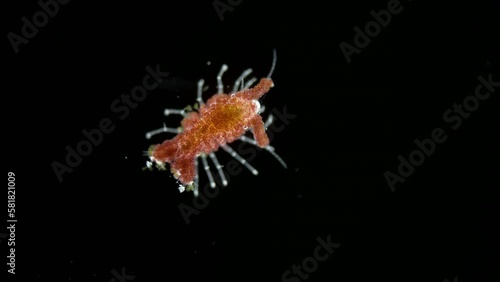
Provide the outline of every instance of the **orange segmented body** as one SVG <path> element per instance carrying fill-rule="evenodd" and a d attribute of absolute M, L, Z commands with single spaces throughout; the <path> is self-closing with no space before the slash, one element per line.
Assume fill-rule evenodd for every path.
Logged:
<path fill-rule="evenodd" d="M 158 161 L 170 164 L 172 172 L 185 186 L 192 183 L 196 174 L 195 169 L 195 158 L 201 153 L 207 154 L 217 150 L 220 145 L 232 142 L 242 136 L 248 128 L 252 128 L 255 139 L 260 147 L 268 146 L 269 142 L 262 119 L 258 112 L 260 105 L 256 100 L 269 91 L 273 81 L 264 77 L 256 87 L 238 92 L 230 95 L 224 94 L 216 94 L 208 100 L 206 105 L 201 106 L 199 112 L 192 112 L 185 117 L 181 123 L 184 130 L 172 139 L 165 141 L 161 144 L 154 147 L 151 156 Z"/>
<path fill-rule="evenodd" d="M 262 78 L 259 83 L 252 88 L 247 87 L 254 82 L 255 78 L 243 85 L 243 78 L 250 74 L 251 69 L 246 70 L 235 84 L 230 94 L 223 94 L 222 75 L 227 69 L 227 65 L 223 66 L 217 78 L 218 84 L 218 93 L 214 95 L 204 105 L 201 95 L 204 81 L 200 80 L 198 84 L 198 97 L 199 109 L 188 113 L 184 110 L 166 109 L 164 114 L 180 114 L 184 116 L 181 122 L 182 129 L 176 129 L 164 127 L 147 133 L 145 137 L 149 139 L 152 135 L 164 132 L 179 133 L 175 137 L 151 147 L 148 153 L 151 161 L 146 163 L 149 168 L 154 164 L 161 169 L 165 169 L 165 164 L 169 164 L 173 176 L 180 181 L 179 191 L 192 190 L 198 195 L 198 158 L 201 158 L 211 186 L 216 187 L 205 156 L 209 155 L 216 167 L 223 181 L 223 185 L 228 185 L 214 152 L 221 147 L 256 175 L 258 171 L 253 167 L 227 145 L 238 139 L 265 149 L 271 153 L 286 168 L 284 161 L 274 152 L 274 148 L 269 145 L 269 138 L 265 131 L 265 125 L 260 114 L 262 109 L 258 100 L 273 87 L 273 82 L 270 77 L 274 69 L 276 58 L 275 51 L 273 65 L 267 78 Z M 244 136 L 247 130 L 252 130 L 254 140 Z M 272 122 L 272 116 L 270 116 L 266 124 Z M 240 84 L 241 79 L 241 87 L 240 91 L 235 91 Z"/>

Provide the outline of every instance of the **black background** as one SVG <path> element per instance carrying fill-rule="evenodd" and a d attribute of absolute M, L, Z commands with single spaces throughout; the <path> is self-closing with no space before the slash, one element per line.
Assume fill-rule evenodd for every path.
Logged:
<path fill-rule="evenodd" d="M 499 81 L 498 55 L 499 5 L 494 0 L 477 2 L 402 1 L 403 10 L 348 64 L 338 45 L 342 42 L 353 44 L 354 26 L 362 28 L 371 20 L 370 10 L 386 9 L 388 1 L 273 1 L 244 1 L 219 18 L 211 1 L 103 2 L 73 1 L 60 7 L 59 13 L 15 54 L 6 34 L 21 34 L 22 16 L 29 18 L 40 9 L 36 1 L 25 1 L 3 8 L 5 53 L 3 93 L 5 169 L 16 173 L 17 194 L 16 275 L 24 281 L 110 281 L 123 268 L 138 281 L 281 281 L 284 272 L 313 254 L 318 236 L 342 244 L 310 277 L 307 281 L 442 281 L 456 277 L 461 281 L 495 281 L 498 276 L 498 176 L 498 89 L 455 131 L 442 119 L 443 112 L 473 93 L 480 75 Z M 204 78 L 210 88 L 204 95 L 205 99 L 215 92 L 215 77 L 222 63 L 230 65 L 223 81 L 230 83 L 245 69 L 251 67 L 258 78 L 268 75 L 274 47 L 279 57 L 273 79 L 276 86 L 260 100 L 267 109 L 284 109 L 297 116 L 270 142 L 289 165 L 286 170 L 264 150 L 251 163 L 261 172 L 257 177 L 243 170 L 187 224 L 178 209 L 181 203 L 192 206 L 193 193 L 179 193 L 176 182 L 168 172 L 142 171 L 146 158 L 141 154 L 153 142 L 144 138 L 145 132 L 160 127 L 164 122 L 175 127 L 180 119 L 162 116 L 163 108 L 180 108 L 195 101 L 197 79 Z M 404 183 L 397 183 L 394 194 L 385 181 L 384 171 L 397 172 L 398 154 L 406 157 L 415 147 L 413 140 L 429 138 L 433 129 L 444 128 L 448 138 Z M 51 166 L 54 161 L 64 163 L 67 145 L 73 147 L 84 138 L 81 131 L 98 127 L 100 119 L 111 118 L 116 127 L 60 184 Z M 122 121 L 109 109 L 112 102 L 142 82 L 147 66 L 157 66 L 171 75 Z M 6 241 L 2 239 L 2 270 L 5 274 Z M 218 159 L 224 164 L 231 159 L 222 151 Z M 152 141 L 158 143 L 171 136 L 164 135 Z"/>

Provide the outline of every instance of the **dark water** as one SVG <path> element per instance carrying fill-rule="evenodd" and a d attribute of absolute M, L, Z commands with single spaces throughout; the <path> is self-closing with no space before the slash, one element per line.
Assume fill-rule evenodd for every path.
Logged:
<path fill-rule="evenodd" d="M 90 3 L 79 1 L 47 6 L 52 16 L 33 16 L 43 8 L 34 1 L 5 8 L 4 104 L 4 167 L 15 174 L 15 275 L 8 273 L 10 231 L 2 230 L 2 278 L 23 281 L 374 281 L 494 281 L 498 274 L 498 131 L 499 55 L 499 11 L 497 2 L 469 3 L 437 3 L 430 1 L 395 1 L 280 2 L 219 0 L 213 1 L 158 3 Z M 277 119 L 268 130 L 271 144 L 288 165 L 285 170 L 269 152 L 236 142 L 230 145 L 260 172 L 256 177 L 221 150 L 216 153 L 230 183 L 225 188 L 205 189 L 208 179 L 200 167 L 201 196 L 194 201 L 192 193 L 179 193 L 178 184 L 168 171 L 144 171 L 147 147 L 174 135 L 164 134 L 146 141 L 145 132 L 164 126 L 178 127 L 181 118 L 163 115 L 164 108 L 181 108 L 196 103 L 196 82 L 202 77 L 209 88 L 204 93 L 205 100 L 216 92 L 216 77 L 222 64 L 230 66 L 222 79 L 230 86 L 244 69 L 251 68 L 257 79 L 268 75 L 274 47 L 277 51 L 277 65 L 272 78 L 276 86 L 259 101 L 265 106 L 264 119 L 272 112 Z M 144 82 L 152 87 L 142 93 Z M 218 175 L 212 163 L 212 175 Z"/>

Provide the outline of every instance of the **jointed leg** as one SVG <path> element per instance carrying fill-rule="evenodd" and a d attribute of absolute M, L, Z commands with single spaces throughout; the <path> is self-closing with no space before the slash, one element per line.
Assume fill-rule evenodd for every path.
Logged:
<path fill-rule="evenodd" d="M 147 132 L 145 136 L 147 140 L 148 139 L 149 139 L 153 136 L 162 133 L 166 132 L 171 133 L 175 133 L 177 134 L 181 132 L 183 130 L 179 128 L 174 128 L 168 127 L 167 128 L 165 124 L 163 124 L 163 127 L 158 129 Z"/>
<path fill-rule="evenodd" d="M 252 166 L 243 158 L 233 150 L 230 146 L 226 145 L 222 145 L 221 148 L 225 150 L 227 152 L 234 158 L 238 161 L 243 165 L 255 175 L 259 174 L 258 173 L 258 171 Z"/>
<path fill-rule="evenodd" d="M 217 86 L 218 90 L 217 94 L 223 93 L 223 89 L 224 87 L 222 81 L 222 76 L 224 73 L 228 68 L 229 67 L 225 64 L 223 64 L 220 71 L 219 72 L 217 76 Z"/>
<path fill-rule="evenodd" d="M 209 155 L 212 161 L 215 165 L 220 177 L 222 181 L 223 186 L 227 186 L 228 182 L 227 182 L 226 178 L 222 169 L 222 167 L 218 161 L 217 158 L 213 152 L 209 154 Z"/>
<path fill-rule="evenodd" d="M 196 198 L 199 194 L 199 181 L 198 164 L 198 160 L 199 159 L 195 158 L 195 173 L 193 189 L 193 193 Z"/>
<path fill-rule="evenodd" d="M 264 124 L 264 128 L 267 129 L 267 127 L 269 127 L 272 123 L 274 119 L 273 115 L 269 115 L 267 119 Z"/>
<path fill-rule="evenodd" d="M 252 72 L 252 68 L 245 70 L 236 80 L 233 86 L 231 94 L 232 93 L 234 93 L 238 91 L 240 89 L 238 89 L 243 80 Z"/>
<path fill-rule="evenodd" d="M 210 170 L 210 166 L 209 165 L 205 154 L 201 154 L 202 164 L 203 162 L 203 167 L 206 173 L 210 183 L 210 185 L 213 189 L 214 187 L 215 189 L 216 185 Z"/>
<path fill-rule="evenodd" d="M 287 166 L 283 159 L 276 153 L 275 152 L 275 148 L 269 145 L 262 148 L 269 152 L 277 159 L 284 168 L 287 168 Z M 256 141 L 252 139 L 245 136 L 241 136 L 239 139 L 244 142 L 257 146 L 259 146 Z"/>
<path fill-rule="evenodd" d="M 254 83 L 258 80 L 257 79 L 256 77 L 252 77 L 249 81 L 246 82 L 243 88 L 246 89 L 250 87 Z"/>
<path fill-rule="evenodd" d="M 198 81 L 197 88 L 197 101 L 200 106 L 204 104 L 204 102 L 202 98 L 202 93 L 204 81 L 205 80 L 201 79 Z"/>
<path fill-rule="evenodd" d="M 186 115 L 185 109 L 165 109 L 164 111 L 164 115 L 167 116 L 174 114 L 176 114 L 184 116 Z"/>

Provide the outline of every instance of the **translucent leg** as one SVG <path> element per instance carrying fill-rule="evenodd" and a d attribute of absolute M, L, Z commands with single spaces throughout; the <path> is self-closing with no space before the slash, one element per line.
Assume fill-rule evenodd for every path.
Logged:
<path fill-rule="evenodd" d="M 268 78 L 270 79 L 274 71 L 276 64 L 277 58 L 276 49 L 273 49 L 273 60 L 271 68 L 269 73 L 267 77 Z"/>
<path fill-rule="evenodd" d="M 222 167 L 219 163 L 217 158 L 213 152 L 209 154 L 209 155 L 212 161 L 215 165 L 221 179 L 223 184 L 223 186 L 227 186 L 228 183 L 226 179 L 223 170 L 222 172 Z"/>
<path fill-rule="evenodd" d="M 217 82 L 218 94 L 223 93 L 223 89 L 224 87 L 222 81 L 222 76 L 224 73 L 228 68 L 229 67 L 225 64 L 223 64 L 220 71 L 217 76 Z"/>
<path fill-rule="evenodd" d="M 251 85 L 257 81 L 257 78 L 256 77 L 252 77 L 250 80 L 245 83 L 244 88 L 246 89 L 250 87 Z"/>
<path fill-rule="evenodd" d="M 238 92 L 240 84 L 243 85 L 242 81 L 252 72 L 252 68 L 245 70 L 236 80 L 233 86 L 231 94 L 232 93 Z"/>
<path fill-rule="evenodd" d="M 198 81 L 197 88 L 197 101 L 200 106 L 204 104 L 204 102 L 202 98 L 202 91 L 204 83 L 204 81 L 205 80 L 201 79 Z"/>
<path fill-rule="evenodd" d="M 208 163 L 207 159 L 205 154 L 201 154 L 202 164 L 203 162 L 203 167 L 206 173 L 210 183 L 211 188 L 215 188 L 216 186 L 216 184 L 211 173 L 209 164 Z"/>
<path fill-rule="evenodd" d="M 193 193 L 195 197 L 198 197 L 199 193 L 199 181 L 198 164 L 198 158 L 195 158 L 195 173 L 193 189 Z"/>
<path fill-rule="evenodd" d="M 258 171 L 252 166 L 243 158 L 233 150 L 230 146 L 226 145 L 222 145 L 221 148 L 225 150 L 227 152 L 234 158 L 238 161 L 243 165 L 255 175 L 258 175 Z"/>
<path fill-rule="evenodd" d="M 181 109 L 165 109 L 164 111 L 164 115 L 167 116 L 174 114 L 176 114 L 184 116 L 186 115 L 186 113 L 184 109 L 180 110 Z"/>
<path fill-rule="evenodd" d="M 158 129 L 147 132 L 145 136 L 147 140 L 148 139 L 149 139 L 153 136 L 162 133 L 166 132 L 169 133 L 180 133 L 182 130 L 180 128 L 176 128 L 166 127 L 165 123 L 163 126 L 163 127 Z"/>
<path fill-rule="evenodd" d="M 269 152 L 277 159 L 284 168 L 287 168 L 287 166 L 285 162 L 283 160 L 275 151 L 274 147 L 273 147 L 269 145 L 265 147 L 262 148 Z M 245 136 L 241 136 L 239 139 L 244 142 L 251 144 L 258 147 L 258 145 L 256 141 L 250 138 Z"/>
<path fill-rule="evenodd" d="M 264 127 L 267 129 L 268 126 L 271 125 L 274 119 L 273 115 L 269 115 L 267 119 L 264 124 Z"/>

